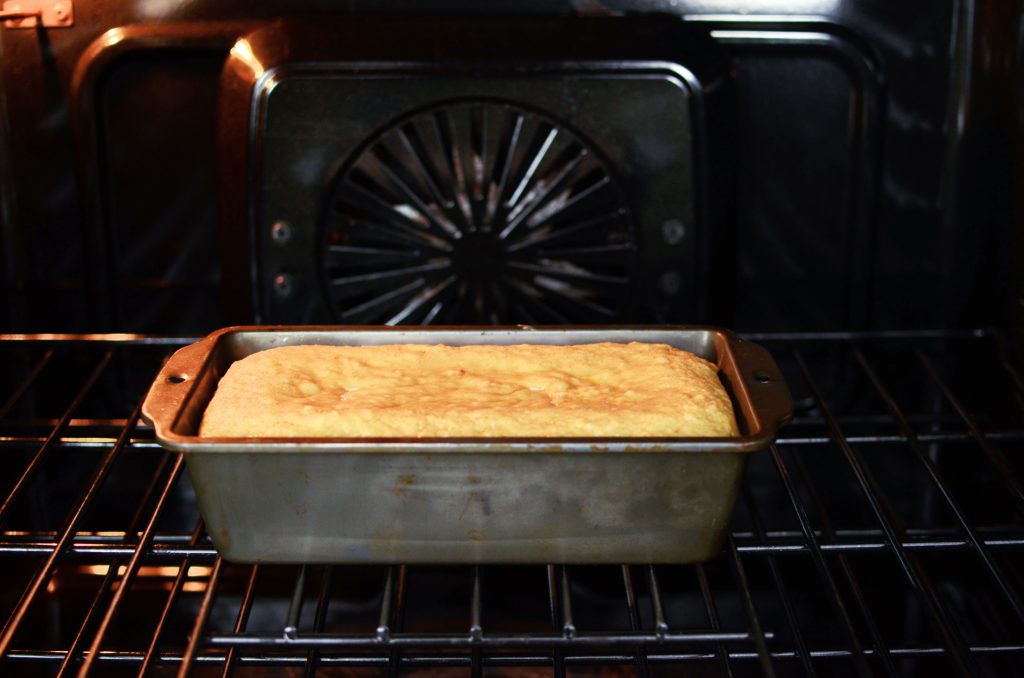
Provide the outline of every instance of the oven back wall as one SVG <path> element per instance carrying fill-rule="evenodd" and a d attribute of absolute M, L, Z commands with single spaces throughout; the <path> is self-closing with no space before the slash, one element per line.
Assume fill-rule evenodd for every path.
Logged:
<path fill-rule="evenodd" d="M 885 3 L 845 0 L 787 3 L 786 16 L 772 3 L 723 2 L 607 2 L 608 12 L 671 12 L 705 27 L 734 56 L 737 102 L 735 305 L 714 320 L 743 329 L 824 329 L 1000 323 L 1007 305 L 1008 246 L 1015 224 L 1008 191 L 992 190 L 984 200 L 963 201 L 979 187 L 1005 186 L 1013 158 L 983 151 L 1007 137 L 1013 116 L 998 115 L 999 87 L 985 74 L 1013 63 L 1020 46 L 997 36 L 1015 26 L 1019 3 L 997 9 L 967 1 Z M 327 3 L 262 3 L 257 10 L 240 1 L 193 5 L 76 1 L 74 27 L 44 33 L 6 29 L 2 33 L 2 227 L 3 323 L 5 330 L 118 330 L 199 333 L 225 323 L 221 280 L 215 217 L 216 102 L 219 71 L 233 39 L 268 19 L 328 11 Z M 73 87 L 76 65 L 84 70 L 92 42 L 116 26 L 144 27 L 165 37 L 126 45 L 117 57 L 101 63 L 79 92 Z M 576 12 L 568 5 L 510 3 L 488 11 L 555 15 Z M 405 5 L 373 3 L 373 11 L 402 12 Z M 450 2 L 436 13 L 468 11 Z"/>

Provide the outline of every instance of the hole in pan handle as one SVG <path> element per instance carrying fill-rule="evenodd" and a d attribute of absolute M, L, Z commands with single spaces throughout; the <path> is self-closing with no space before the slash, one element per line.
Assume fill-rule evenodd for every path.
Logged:
<path fill-rule="evenodd" d="M 167 437 L 184 402 L 197 383 L 208 360 L 219 333 L 215 333 L 193 344 L 184 347 L 175 352 L 166 362 L 154 380 L 143 404 L 142 415 L 143 419 L 153 426 L 158 439 Z"/>
<path fill-rule="evenodd" d="M 758 421 L 758 429 L 767 434 L 768 439 L 774 439 L 778 428 L 789 421 L 793 415 L 793 403 L 789 389 L 774 359 L 769 352 L 760 345 L 746 341 L 738 341 L 733 343 L 732 347 L 744 384 Z"/>

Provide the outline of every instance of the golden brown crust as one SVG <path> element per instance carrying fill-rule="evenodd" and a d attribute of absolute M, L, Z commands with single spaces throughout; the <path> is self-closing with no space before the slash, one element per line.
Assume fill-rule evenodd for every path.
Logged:
<path fill-rule="evenodd" d="M 716 366 L 688 352 L 661 344 L 633 343 L 600 343 L 569 346 L 526 345 L 500 346 L 387 345 L 383 346 L 288 346 L 261 351 L 233 364 L 220 382 L 201 424 L 201 437 L 557 437 L 738 436 L 731 402 L 716 374 Z"/>

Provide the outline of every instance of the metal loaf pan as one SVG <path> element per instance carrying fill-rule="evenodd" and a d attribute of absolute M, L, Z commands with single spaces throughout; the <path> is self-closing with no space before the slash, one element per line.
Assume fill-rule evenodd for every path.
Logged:
<path fill-rule="evenodd" d="M 766 447 L 793 412 L 790 393 L 771 356 L 762 348 L 719 328 L 661 326 L 654 328 L 503 328 L 239 327 L 220 330 L 174 354 L 159 373 L 144 403 L 143 414 L 163 446 L 184 453 L 208 532 L 222 557 L 237 562 L 523 563 L 618 563 L 695 562 L 716 556 L 728 525 L 748 453 Z M 735 438 L 527 439 L 216 439 L 196 436 L 202 415 L 228 365 L 260 350 L 288 344 L 576 344 L 608 341 L 664 343 L 690 351 L 718 365 L 721 380 L 732 397 L 741 435 Z"/>

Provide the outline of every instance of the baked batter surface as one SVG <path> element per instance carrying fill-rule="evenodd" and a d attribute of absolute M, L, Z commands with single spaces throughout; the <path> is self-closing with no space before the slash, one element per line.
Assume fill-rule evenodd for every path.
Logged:
<path fill-rule="evenodd" d="M 232 364 L 220 382 L 200 426 L 201 437 L 553 437 L 738 436 L 731 401 L 718 378 L 716 366 L 688 352 L 659 343 L 600 343 L 568 346 L 529 345 L 456 347 L 439 345 L 335 346 L 296 345 L 263 350 Z"/>

